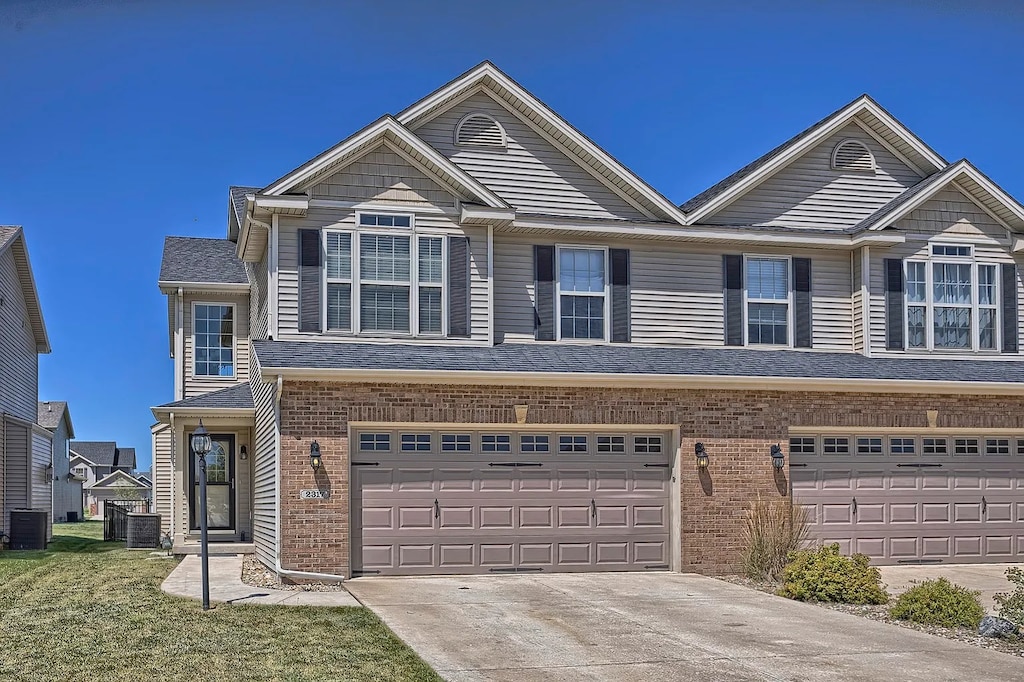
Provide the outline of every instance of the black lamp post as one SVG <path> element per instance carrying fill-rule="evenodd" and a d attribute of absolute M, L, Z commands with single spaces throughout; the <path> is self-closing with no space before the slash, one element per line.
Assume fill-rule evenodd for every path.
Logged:
<path fill-rule="evenodd" d="M 212 441 L 208 432 L 200 419 L 199 425 L 191 437 L 191 443 L 192 449 L 198 458 L 200 479 L 200 501 L 201 557 L 202 607 L 204 611 L 209 610 L 210 605 L 209 590 L 208 539 L 206 456 L 212 448 Z"/>

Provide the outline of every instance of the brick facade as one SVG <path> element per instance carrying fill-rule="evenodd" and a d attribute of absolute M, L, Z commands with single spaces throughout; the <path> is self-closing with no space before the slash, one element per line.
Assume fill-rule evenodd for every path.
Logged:
<path fill-rule="evenodd" d="M 678 424 L 682 458 L 677 474 L 681 501 L 681 550 L 683 570 L 712 574 L 737 570 L 743 516 L 749 502 L 758 497 L 777 498 L 788 496 L 788 472 L 771 468 L 769 445 L 780 442 L 785 451 L 789 427 L 905 427 L 925 429 L 928 425 L 927 410 L 938 410 L 938 428 L 1024 428 L 1024 399 L 1014 397 L 657 389 L 387 385 L 285 382 L 281 406 L 281 556 L 284 569 L 347 575 L 349 568 L 349 497 L 348 426 L 350 421 L 389 422 L 516 423 L 514 405 L 529 405 L 528 424 Z M 694 442 L 704 442 L 712 463 L 700 474 L 693 465 Z M 315 475 L 309 464 L 309 444 L 316 439 L 323 453 L 323 467 Z M 330 488 L 330 500 L 299 500 L 302 488 Z"/>

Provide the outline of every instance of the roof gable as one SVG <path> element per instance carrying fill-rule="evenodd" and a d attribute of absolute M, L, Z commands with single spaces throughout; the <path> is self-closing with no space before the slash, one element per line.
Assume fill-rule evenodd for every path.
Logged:
<path fill-rule="evenodd" d="M 59 427 L 62 420 L 66 421 L 67 425 L 67 438 L 74 438 L 74 431 L 67 402 L 63 401 L 40 401 L 37 405 L 37 418 L 36 423 L 50 431 L 56 431 Z"/>
<path fill-rule="evenodd" d="M 51 349 L 42 313 L 40 302 L 30 261 L 23 229 L 18 226 L 0 226 L 0 255 L 9 251 L 13 257 L 17 276 L 20 283 L 28 312 L 28 316 L 36 343 L 36 353 L 50 354 Z"/>
<path fill-rule="evenodd" d="M 94 488 L 121 487 L 127 487 L 146 488 L 150 487 L 124 471 L 116 470 L 87 487 Z"/>
<path fill-rule="evenodd" d="M 1008 228 L 1018 232 L 1024 232 L 1024 207 L 1001 188 L 966 160 L 963 159 L 948 166 L 940 172 L 932 175 L 888 203 L 849 230 L 853 232 L 884 229 L 905 217 L 937 195 L 952 183 L 983 210 Z"/>
<path fill-rule="evenodd" d="M 393 203 L 401 205 L 429 205 L 455 208 L 455 197 L 450 188 L 444 187 L 410 162 L 390 144 L 382 139 L 379 146 L 371 149 L 332 175 L 323 177 L 309 188 L 310 197 L 315 199 L 346 200 Z"/>
<path fill-rule="evenodd" d="M 484 91 L 512 112 L 575 162 L 585 168 L 610 189 L 652 219 L 683 223 L 683 215 L 675 205 L 583 134 L 489 61 L 485 61 L 412 105 L 397 115 L 397 120 L 411 129 L 416 129 L 474 94 Z"/>
<path fill-rule="evenodd" d="M 111 467 L 116 465 L 117 451 L 116 443 L 110 442 L 72 441 L 69 446 L 71 452 L 79 455 L 94 465 Z"/>
<path fill-rule="evenodd" d="M 689 224 L 700 222 L 760 184 L 851 122 L 856 123 L 909 167 L 924 176 L 939 170 L 947 165 L 946 161 L 875 101 L 865 94 L 811 126 L 767 153 L 681 205 Z"/>
<path fill-rule="evenodd" d="M 260 190 L 262 195 L 277 196 L 305 191 L 325 177 L 336 172 L 383 142 L 438 183 L 451 188 L 463 198 L 495 208 L 508 208 L 507 204 L 496 195 L 417 137 L 391 116 L 385 116 Z"/>

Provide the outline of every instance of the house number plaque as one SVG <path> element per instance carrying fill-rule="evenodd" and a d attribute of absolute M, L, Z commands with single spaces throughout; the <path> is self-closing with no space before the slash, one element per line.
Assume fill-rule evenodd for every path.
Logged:
<path fill-rule="evenodd" d="M 300 492 L 300 499 L 323 499 L 325 500 L 330 498 L 330 492 L 326 490 L 312 489 L 302 489 Z"/>

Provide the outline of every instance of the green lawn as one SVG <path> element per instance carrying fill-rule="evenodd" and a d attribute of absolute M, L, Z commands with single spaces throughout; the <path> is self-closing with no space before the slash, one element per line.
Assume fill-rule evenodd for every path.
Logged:
<path fill-rule="evenodd" d="M 56 525 L 54 541 L 46 552 L 0 551 L 0 679 L 5 680 L 340 680 L 437 680 L 441 679 L 367 609 L 220 605 L 204 614 L 199 602 L 165 595 L 158 586 L 176 563 L 170 559 L 151 559 L 149 552 L 123 549 L 123 543 L 102 543 L 102 522 Z"/>

